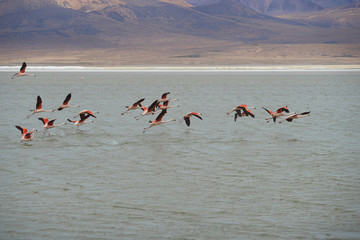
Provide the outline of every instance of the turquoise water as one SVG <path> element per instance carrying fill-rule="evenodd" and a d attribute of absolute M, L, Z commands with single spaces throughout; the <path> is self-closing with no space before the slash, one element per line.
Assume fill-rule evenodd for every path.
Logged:
<path fill-rule="evenodd" d="M 2 112 L 0 116 L 1 151 L 0 164 L 0 239 L 360 239 L 360 169 L 359 164 L 360 144 L 360 72 L 353 71 L 244 72 L 240 71 L 226 72 L 207 71 L 189 72 L 178 71 L 138 72 L 38 72 L 36 77 L 10 78 L 12 73 L 0 72 Z M 170 103 L 181 107 L 169 109 L 163 120 L 174 118 L 179 120 L 187 113 L 193 111 L 202 113 L 203 120 L 192 118 L 190 127 L 177 121 L 154 127 L 143 134 L 142 130 L 157 116 L 146 116 L 137 121 L 133 118 L 142 112 L 137 110 L 121 115 L 127 106 L 144 97 L 147 106 L 167 91 L 180 101 Z M 55 118 L 58 125 L 84 109 L 99 112 L 93 122 L 81 126 L 79 131 L 71 124 L 50 130 L 51 136 L 44 135 L 39 117 Z M 274 110 L 285 105 L 293 112 L 311 111 L 311 116 L 280 124 L 264 121 L 270 116 L 261 107 Z M 71 103 L 82 107 L 65 109 L 60 112 L 37 114 L 28 119 L 29 110 L 35 107 L 37 94 L 42 97 L 44 109 L 59 108 L 68 93 L 72 93 Z M 254 106 L 255 118 L 241 118 L 234 122 L 233 115 L 224 114 L 239 104 Z M 30 145 L 20 143 L 20 132 L 15 125 L 39 129 Z"/>

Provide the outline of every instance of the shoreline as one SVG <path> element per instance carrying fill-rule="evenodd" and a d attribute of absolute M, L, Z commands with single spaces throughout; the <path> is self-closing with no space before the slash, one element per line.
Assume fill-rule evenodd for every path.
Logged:
<path fill-rule="evenodd" d="M 35 71 L 41 72 L 54 71 L 86 71 L 99 72 L 144 71 L 360 71 L 360 65 L 354 64 L 349 65 L 343 64 L 345 65 L 215 65 L 211 66 L 201 65 L 197 66 L 179 65 L 173 65 L 165 66 L 161 65 L 125 66 L 78 66 L 74 65 L 62 66 L 44 66 L 38 65 L 32 66 L 28 66 L 27 70 L 28 72 Z M 20 66 L 0 66 L 0 72 L 9 72 L 18 71 Z"/>

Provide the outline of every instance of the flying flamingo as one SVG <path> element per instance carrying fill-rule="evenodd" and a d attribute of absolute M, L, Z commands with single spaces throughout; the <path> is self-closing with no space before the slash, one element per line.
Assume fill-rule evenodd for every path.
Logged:
<path fill-rule="evenodd" d="M 138 120 L 144 116 L 147 115 L 153 114 L 157 112 L 157 110 L 155 110 L 158 105 L 158 100 L 155 100 L 148 108 L 140 103 L 141 108 L 143 111 L 140 116 L 135 117 L 136 119 L 137 120 Z"/>
<path fill-rule="evenodd" d="M 248 107 L 247 105 L 241 104 L 243 105 L 239 105 L 234 108 L 229 112 L 225 113 L 228 115 L 230 115 L 231 112 L 235 111 L 236 113 L 235 118 L 237 118 L 237 114 L 240 118 L 242 116 L 250 116 L 254 118 L 255 116 L 252 112 L 252 111 L 248 109 L 252 108 L 250 109 L 257 109 L 254 107 Z M 242 113 L 241 114 L 241 109 L 244 112 Z M 235 120 L 236 122 L 236 119 Z"/>
<path fill-rule="evenodd" d="M 201 113 L 193 112 L 191 112 L 183 116 L 183 120 L 182 120 L 179 122 L 185 121 L 186 125 L 189 126 L 190 126 L 190 117 L 193 116 L 194 116 L 202 120 Z"/>
<path fill-rule="evenodd" d="M 36 109 L 32 110 L 29 110 L 33 112 L 26 117 L 29 118 L 33 115 L 37 113 L 46 112 L 53 112 L 57 109 L 48 110 L 44 110 L 42 107 L 42 100 L 40 96 L 37 97 Z"/>
<path fill-rule="evenodd" d="M 88 121 L 84 121 L 92 115 L 88 114 L 86 116 L 86 113 L 81 113 L 80 116 L 80 120 L 78 121 L 76 121 L 68 119 L 68 121 L 74 123 L 74 126 L 78 127 L 77 128 L 77 130 L 79 130 L 79 126 L 80 126 L 87 123 L 93 122 L 93 120 Z"/>
<path fill-rule="evenodd" d="M 132 105 L 130 106 L 126 106 L 127 110 L 124 112 L 120 114 L 123 115 L 127 112 L 131 110 L 139 109 L 141 108 L 140 104 L 146 99 L 144 98 L 143 98 L 139 100 Z"/>
<path fill-rule="evenodd" d="M 150 126 L 146 128 L 144 128 L 143 133 L 144 133 L 149 129 L 154 126 L 162 124 L 173 121 L 174 121 L 176 120 L 172 118 L 172 119 L 164 121 L 162 121 L 163 116 L 166 114 L 167 110 L 165 109 L 166 110 L 162 110 L 162 111 L 157 117 L 155 121 L 148 121 L 150 122 Z"/>
<path fill-rule="evenodd" d="M 310 116 L 310 110 L 309 112 L 305 112 L 298 114 L 295 113 L 290 115 L 291 116 L 286 117 L 285 120 L 281 121 L 282 122 L 278 122 L 280 123 L 284 122 L 286 119 L 286 121 L 291 122 L 295 119 L 297 119 L 303 117 Z"/>
<path fill-rule="evenodd" d="M 69 93 L 65 99 L 63 103 L 57 110 L 60 111 L 64 109 L 64 108 L 77 107 L 81 107 L 78 105 L 73 105 L 73 106 L 68 104 L 71 98 L 71 93 Z"/>
<path fill-rule="evenodd" d="M 271 115 L 271 118 L 264 119 L 267 121 L 267 124 L 272 118 L 274 123 L 276 122 L 277 117 L 285 116 L 289 115 L 285 113 L 289 113 L 289 111 L 287 107 L 288 106 L 284 106 L 284 107 L 279 108 L 275 113 L 269 110 L 264 107 L 261 107 L 265 110 Z"/>
<path fill-rule="evenodd" d="M 170 108 L 179 107 L 179 105 L 169 106 L 168 103 L 169 105 L 169 101 L 165 101 L 164 104 L 158 104 L 159 109 L 162 110 L 169 109 Z"/>
<path fill-rule="evenodd" d="M 34 138 L 34 132 L 37 131 L 35 128 L 30 132 L 28 132 L 26 128 L 16 125 L 15 127 L 21 131 L 21 133 L 22 137 L 20 142 L 24 142 L 26 143 L 33 140 Z"/>
<path fill-rule="evenodd" d="M 161 102 L 172 101 L 176 101 L 179 99 L 169 99 L 168 100 L 167 95 L 171 93 L 170 92 L 165 92 L 167 93 L 163 93 L 161 99 L 158 99 L 159 104 Z"/>
<path fill-rule="evenodd" d="M 27 66 L 26 62 L 23 62 L 22 67 L 21 67 L 19 72 L 13 75 L 11 78 L 12 79 L 15 77 L 20 77 L 30 75 L 37 77 L 36 76 L 35 74 L 29 74 L 25 72 L 25 70 Z"/>
<path fill-rule="evenodd" d="M 44 125 L 44 127 L 43 125 L 44 131 L 43 135 L 47 132 L 49 136 L 51 134 L 48 131 L 48 129 L 61 126 L 66 124 L 67 123 L 62 123 L 58 125 L 55 125 L 54 122 L 56 119 L 53 119 L 49 121 L 49 120 L 50 119 L 46 118 L 40 117 L 42 118 L 37 118 L 42 121 Z"/>
<path fill-rule="evenodd" d="M 94 111 L 92 112 L 88 110 L 84 110 L 80 112 L 76 115 L 73 117 L 75 118 L 80 115 L 82 114 L 86 114 L 84 113 L 88 114 L 93 117 L 95 118 L 97 117 L 93 114 L 96 113 L 100 113 L 98 111 Z"/>

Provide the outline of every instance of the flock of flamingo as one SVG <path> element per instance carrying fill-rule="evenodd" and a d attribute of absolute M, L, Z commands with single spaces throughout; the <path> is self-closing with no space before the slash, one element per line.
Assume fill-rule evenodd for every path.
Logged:
<path fill-rule="evenodd" d="M 167 120 L 162 120 L 168 109 L 171 108 L 179 107 L 179 105 L 169 105 L 170 101 L 176 101 L 179 99 L 169 99 L 167 95 L 171 92 L 167 92 L 162 95 L 160 99 L 156 99 L 149 107 L 142 104 L 145 98 L 140 99 L 131 105 L 126 107 L 126 111 L 120 114 L 123 115 L 132 110 L 141 109 L 142 113 L 134 118 L 137 120 L 147 115 L 153 115 L 160 111 L 160 112 L 154 121 L 149 121 L 150 125 L 143 129 L 143 134 L 152 127 L 176 120 L 174 118 Z M 271 117 L 265 119 L 267 123 L 273 120 L 274 124 L 278 118 L 282 118 L 283 120 L 278 122 L 281 123 L 285 121 L 291 122 L 295 119 L 301 118 L 310 115 L 310 111 L 297 114 L 298 113 L 292 112 L 291 114 L 287 106 L 283 106 L 273 112 L 266 108 L 262 107 L 265 111 L 269 113 Z M 26 117 L 28 118 L 37 113 L 60 111 L 67 108 L 80 107 L 79 105 L 69 105 L 69 101 L 71 100 L 71 93 L 66 96 L 66 97 L 62 104 L 57 109 L 45 110 L 42 107 L 42 100 L 40 96 L 37 97 L 36 108 Z M 254 113 L 249 109 L 257 109 L 254 107 L 249 107 L 244 104 L 235 107 L 230 112 L 226 112 L 227 116 L 234 112 L 234 121 L 236 121 L 238 117 L 250 117 L 255 118 Z M 97 111 L 83 110 L 74 116 L 75 119 L 78 115 L 81 119 L 74 121 L 76 120 L 66 119 L 75 125 L 79 131 L 79 126 L 88 123 L 93 122 L 93 120 L 85 121 L 90 117 L 96 118 L 94 113 L 98 113 Z M 27 143 L 33 140 L 36 130 L 35 128 L 30 132 L 24 127 L 16 125 L 15 127 L 21 131 L 21 142 Z M 43 124 L 44 134 L 46 133 L 50 135 L 49 129 L 64 125 L 67 123 L 63 123 L 56 125 L 54 123 L 56 119 L 49 119 L 41 116 L 39 119 Z M 193 116 L 202 120 L 201 113 L 195 112 L 190 112 L 183 116 L 182 120 L 178 121 L 181 123 L 185 120 L 186 125 L 190 127 L 190 118 Z M 21 77 L 31 75 L 25 72 L 27 64 L 24 62 L 19 72 L 12 76 L 12 80 L 15 77 Z M 31 74 L 33 76 L 37 76 L 32 74 Z"/>

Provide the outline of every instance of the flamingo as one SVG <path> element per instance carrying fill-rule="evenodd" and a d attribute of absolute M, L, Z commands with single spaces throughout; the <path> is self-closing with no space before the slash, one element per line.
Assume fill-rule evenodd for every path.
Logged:
<path fill-rule="evenodd" d="M 124 112 L 120 114 L 123 115 L 127 112 L 131 110 L 139 109 L 141 108 L 140 104 L 146 99 L 144 98 L 143 98 L 139 100 L 132 105 L 130 106 L 126 106 L 127 110 Z"/>
<path fill-rule="evenodd" d="M 36 109 L 32 110 L 29 110 L 33 112 L 26 117 L 29 118 L 33 115 L 37 113 L 44 112 L 53 112 L 57 109 L 45 110 L 42 108 L 42 100 L 40 96 L 38 94 L 36 106 Z"/>
<path fill-rule="evenodd" d="M 159 109 L 162 110 L 169 109 L 170 108 L 179 107 L 179 105 L 169 106 L 168 103 L 169 105 L 169 101 L 165 101 L 164 104 L 158 104 Z"/>
<path fill-rule="evenodd" d="M 77 107 L 81 107 L 78 105 L 73 105 L 73 106 L 68 104 L 71 98 L 71 93 L 69 93 L 65 99 L 63 103 L 57 110 L 60 111 L 64 109 L 64 108 Z"/>
<path fill-rule="evenodd" d="M 172 101 L 176 101 L 179 99 L 169 99 L 168 100 L 167 95 L 171 93 L 170 92 L 165 92 L 167 93 L 163 93 L 161 99 L 158 99 L 159 104 L 161 102 Z"/>
<path fill-rule="evenodd" d="M 271 115 L 271 118 L 264 119 L 267 121 L 267 124 L 272 118 L 274 123 L 276 122 L 276 118 L 278 117 L 285 116 L 289 115 L 285 113 L 289 113 L 289 111 L 287 107 L 288 106 L 284 106 L 284 107 L 279 108 L 275 113 L 269 110 L 264 107 L 261 107 L 265 110 Z"/>
<path fill-rule="evenodd" d="M 163 116 L 166 114 L 167 110 L 165 109 L 166 110 L 162 110 L 162 111 L 157 117 L 155 121 L 148 121 L 150 122 L 150 126 L 146 128 L 144 128 L 143 133 L 144 133 L 149 129 L 154 126 L 162 124 L 173 121 L 174 121 L 176 120 L 172 118 L 172 119 L 164 121 L 162 121 Z"/>
<path fill-rule="evenodd" d="M 49 120 L 50 119 L 46 118 L 40 117 L 42 118 L 37 118 L 42 121 L 44 125 L 43 128 L 44 128 L 44 132 L 43 134 L 44 136 L 45 132 L 47 132 L 49 136 L 51 134 L 48 131 L 48 129 L 61 126 L 66 124 L 67 123 L 62 123 L 58 125 L 55 125 L 54 122 L 56 119 L 53 119 L 49 121 Z"/>
<path fill-rule="evenodd" d="M 140 103 L 141 108 L 143 111 L 140 116 L 135 117 L 136 119 L 137 120 L 138 120 L 144 116 L 147 115 L 153 114 L 157 112 L 157 110 L 155 110 L 158 105 L 158 100 L 155 100 L 148 108 Z"/>
<path fill-rule="evenodd" d="M 295 113 L 290 115 L 291 116 L 286 117 L 285 120 L 281 121 L 282 122 L 278 122 L 280 123 L 284 122 L 286 119 L 286 121 L 291 122 L 295 119 L 297 119 L 303 117 L 310 116 L 310 110 L 309 112 L 305 112 L 298 114 Z"/>
<path fill-rule="evenodd" d="M 25 72 L 25 70 L 27 66 L 26 62 L 23 62 L 22 67 L 21 67 L 19 72 L 13 75 L 11 78 L 12 79 L 15 77 L 20 77 L 30 75 L 37 77 L 36 76 L 35 74 L 29 74 Z"/>
<path fill-rule="evenodd" d="M 32 141 L 34 138 L 34 134 L 35 136 L 34 132 L 38 131 L 34 128 L 31 132 L 27 132 L 29 131 L 25 128 L 17 125 L 15 127 L 21 131 L 21 133 L 22 137 L 20 142 L 24 142 L 26 143 Z"/>
<path fill-rule="evenodd" d="M 241 104 L 243 105 L 239 105 L 234 108 L 229 112 L 225 113 L 228 115 L 230 115 L 230 113 L 234 111 L 236 112 L 234 120 L 236 121 L 237 116 L 241 117 L 242 116 L 250 116 L 254 118 L 255 116 L 250 109 L 250 108 L 253 109 L 257 109 L 254 107 L 248 107 L 247 105 Z M 244 112 L 242 113 L 241 114 L 241 109 Z"/>
<path fill-rule="evenodd" d="M 98 111 L 94 111 L 92 112 L 88 110 L 83 110 L 76 115 L 73 117 L 75 118 L 80 115 L 82 114 L 86 114 L 84 113 L 88 114 L 93 117 L 95 118 L 97 117 L 93 114 L 96 113 L 100 113 Z"/>
<path fill-rule="evenodd" d="M 74 123 L 74 126 L 78 127 L 77 128 L 77 130 L 79 130 L 79 126 L 80 126 L 87 123 L 93 122 L 93 120 L 88 121 L 84 121 L 92 115 L 88 114 L 86 116 L 86 113 L 81 113 L 80 116 L 80 120 L 76 121 L 68 119 L 68 121 Z"/>
<path fill-rule="evenodd" d="M 202 120 L 201 113 L 193 112 L 189 112 L 189 113 L 183 116 L 183 120 L 182 120 L 179 122 L 185 121 L 186 125 L 189 126 L 190 126 L 190 117 L 193 116 L 194 116 Z"/>

